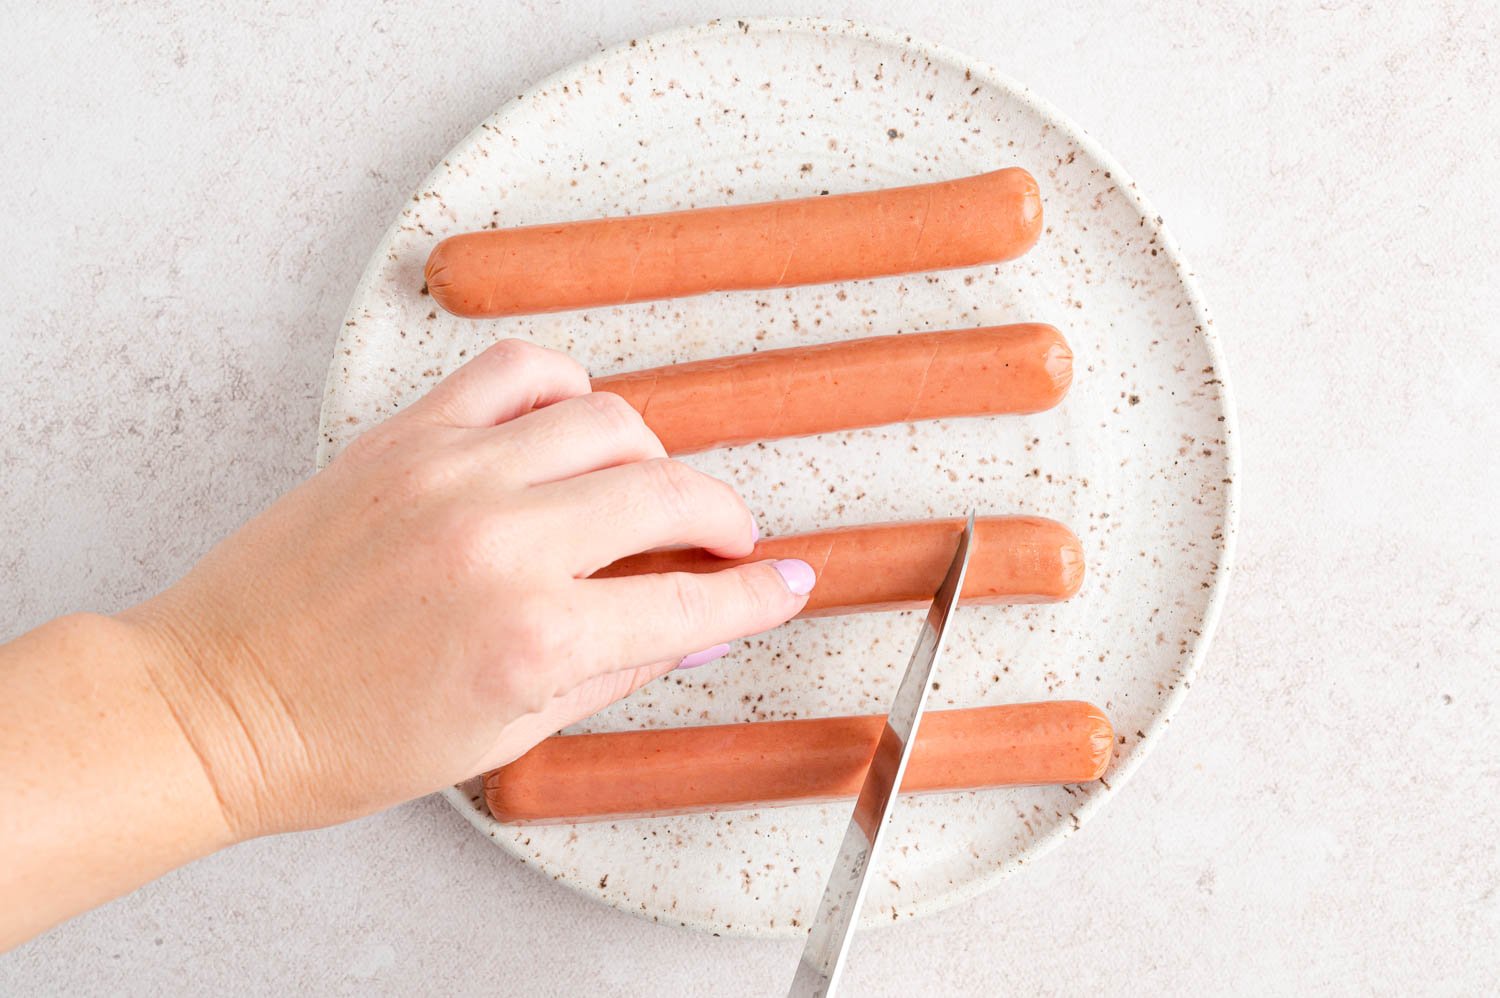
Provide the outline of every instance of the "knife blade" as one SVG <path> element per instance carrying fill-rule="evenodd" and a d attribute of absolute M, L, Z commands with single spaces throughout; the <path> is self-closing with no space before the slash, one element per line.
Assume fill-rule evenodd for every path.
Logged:
<path fill-rule="evenodd" d="M 868 884 L 868 875 L 882 841 L 882 833 L 904 774 L 931 685 L 931 676 L 942 652 L 946 627 L 957 604 L 966 571 L 974 531 L 975 513 L 971 511 L 950 567 L 933 600 L 905 674 L 899 686 L 815 916 L 789 994 L 793 998 L 834 994 Z"/>

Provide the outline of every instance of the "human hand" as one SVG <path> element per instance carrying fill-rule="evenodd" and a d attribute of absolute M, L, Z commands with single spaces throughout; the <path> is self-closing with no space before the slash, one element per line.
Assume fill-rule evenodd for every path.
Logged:
<path fill-rule="evenodd" d="M 763 562 L 707 575 L 673 574 L 594 581 L 588 575 L 625 555 L 668 545 L 698 545 L 726 557 L 745 557 L 758 534 L 750 512 L 727 485 L 669 459 L 638 415 L 616 396 L 592 393 L 585 370 L 564 355 L 505 340 L 469 362 L 410 408 L 358 438 L 342 455 L 213 550 L 187 577 L 159 597 L 119 616 L 139 639 L 151 676 L 204 767 L 232 833 L 239 838 L 326 824 L 365 814 L 503 764 L 551 733 L 613 702 L 668 671 L 724 650 L 718 643 L 773 628 L 799 612 L 814 581 L 811 567 L 801 561 Z"/>

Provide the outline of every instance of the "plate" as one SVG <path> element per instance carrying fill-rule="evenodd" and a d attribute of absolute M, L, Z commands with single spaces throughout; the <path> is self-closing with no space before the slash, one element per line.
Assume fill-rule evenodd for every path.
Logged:
<path fill-rule="evenodd" d="M 1202 299 L 1162 222 L 1111 158 L 1059 113 L 983 63 L 903 35 L 823 20 L 721 21 L 628 42 L 555 75 L 505 105 L 450 152 L 404 208 L 374 254 L 340 331 L 323 407 L 320 466 L 358 433 L 391 414 L 497 338 L 517 336 L 571 353 L 595 375 L 686 360 L 862 336 L 1023 321 L 1048 321 L 1063 330 L 1076 354 L 1075 386 L 1060 408 L 1033 417 L 956 420 L 838 434 L 694 455 L 688 462 L 735 485 L 772 535 L 856 523 L 981 513 L 1038 513 L 1070 524 L 1083 541 L 1089 568 L 1082 593 L 1064 605 L 961 610 L 929 705 L 936 709 L 1057 698 L 1090 700 L 1108 711 L 1119 737 L 1108 776 L 1094 785 L 943 794 L 900 801 L 863 917 L 867 927 L 915 917 L 971 896 L 1075 832 L 1129 777 L 1161 734 L 1203 657 L 1223 599 L 1234 538 L 1236 461 L 1226 371 Z M 467 230 L 843 192 L 959 177 L 1014 164 L 1028 168 L 1042 185 L 1047 226 L 1036 249 L 1007 264 L 789 290 L 716 294 L 664 302 L 486 321 L 451 318 L 424 294 L 421 266 L 437 239 Z M 805 932 L 850 812 L 846 804 L 545 827 L 508 828 L 490 820 L 473 781 L 448 792 L 452 804 L 500 847 L 575 890 L 651 920 L 723 933 L 790 936 Z M 919 629 L 909 611 L 795 623 L 738 645 L 731 659 L 657 682 L 577 728 L 582 732 L 885 711 Z"/>

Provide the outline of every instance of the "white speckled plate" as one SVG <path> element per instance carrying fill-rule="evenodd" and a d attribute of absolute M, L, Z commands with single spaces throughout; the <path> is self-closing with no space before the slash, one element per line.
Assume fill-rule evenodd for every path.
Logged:
<path fill-rule="evenodd" d="M 372 258 L 340 333 L 323 410 L 320 462 L 495 339 L 514 335 L 569 351 L 597 374 L 746 351 L 875 334 L 1033 320 L 1057 324 L 1078 358 L 1074 389 L 1061 407 L 1047 414 L 894 427 L 696 455 L 691 463 L 736 485 L 770 533 L 965 512 L 1036 513 L 1069 522 L 1084 542 L 1090 571 L 1081 594 L 1067 605 L 960 610 L 932 707 L 1086 698 L 1106 709 L 1121 736 L 1107 781 L 1085 786 L 948 794 L 901 801 L 864 917 L 868 926 L 916 916 L 967 898 L 1071 834 L 1129 776 L 1163 728 L 1204 654 L 1224 593 L 1235 521 L 1233 419 L 1221 356 L 1190 274 L 1159 220 L 1113 161 L 1068 120 L 989 67 L 909 37 L 829 21 L 717 22 L 627 43 L 556 75 L 506 105 L 449 153 L 399 216 Z M 1048 225 L 1038 247 L 1005 265 L 792 290 L 709 295 L 686 300 L 492 321 L 461 321 L 438 311 L 422 292 L 422 264 L 437 239 L 466 230 L 866 189 L 969 175 L 1015 163 L 1031 170 L 1041 183 Z M 562 883 L 622 909 L 663 922 L 737 934 L 790 935 L 805 931 L 848 814 L 848 806 L 815 806 L 518 830 L 492 823 L 472 783 L 449 792 L 452 803 L 500 846 Z M 666 678 L 591 720 L 581 731 L 885 711 L 918 628 L 906 612 L 794 623 L 701 670 Z"/>

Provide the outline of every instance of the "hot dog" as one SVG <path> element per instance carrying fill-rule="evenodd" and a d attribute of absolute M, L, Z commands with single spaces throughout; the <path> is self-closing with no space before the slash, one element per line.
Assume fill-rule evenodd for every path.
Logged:
<path fill-rule="evenodd" d="M 554 737 L 541 742 L 518 760 L 483 777 L 484 794 L 491 813 L 501 822 L 526 824 L 649 816 L 826 801 L 856 797 L 885 723 L 884 716 L 854 716 Z M 1009 786 L 1080 783 L 1099 778 L 1111 760 L 1114 732 L 1100 709 L 1076 700 L 928 712 L 923 719 L 900 792 L 917 793 Z"/>
<path fill-rule="evenodd" d="M 594 390 L 619 394 L 639 412 L 670 453 L 683 453 L 762 440 L 945 417 L 1038 412 L 1058 404 L 1072 380 L 1072 353 L 1062 335 L 1048 324 L 1014 325 L 866 338 L 687 363 L 594 379 Z"/>
<path fill-rule="evenodd" d="M 722 290 L 764 289 L 968 266 L 1013 259 L 1032 247 L 1042 230 L 1042 204 L 1036 181 L 1023 169 L 1009 168 L 957 180 L 842 195 L 465 233 L 442 240 L 431 252 L 425 268 L 426 287 L 438 305 L 459 316 L 482 318 L 619 304 Z"/>
<path fill-rule="evenodd" d="M 595 574 L 599 578 L 681 571 L 703 573 L 764 559 L 799 558 L 813 565 L 818 580 L 800 617 L 812 617 L 861 612 L 918 608 L 930 603 L 953 556 L 964 521 L 955 518 L 924 521 L 860 526 L 762 539 L 749 557 L 737 560 L 721 559 L 699 549 L 671 549 L 642 553 L 618 561 Z M 1048 519 L 1024 515 L 979 518 L 961 600 L 965 604 L 1051 603 L 1072 597 L 1083 583 L 1084 560 L 1080 541 L 1066 526 Z"/>

